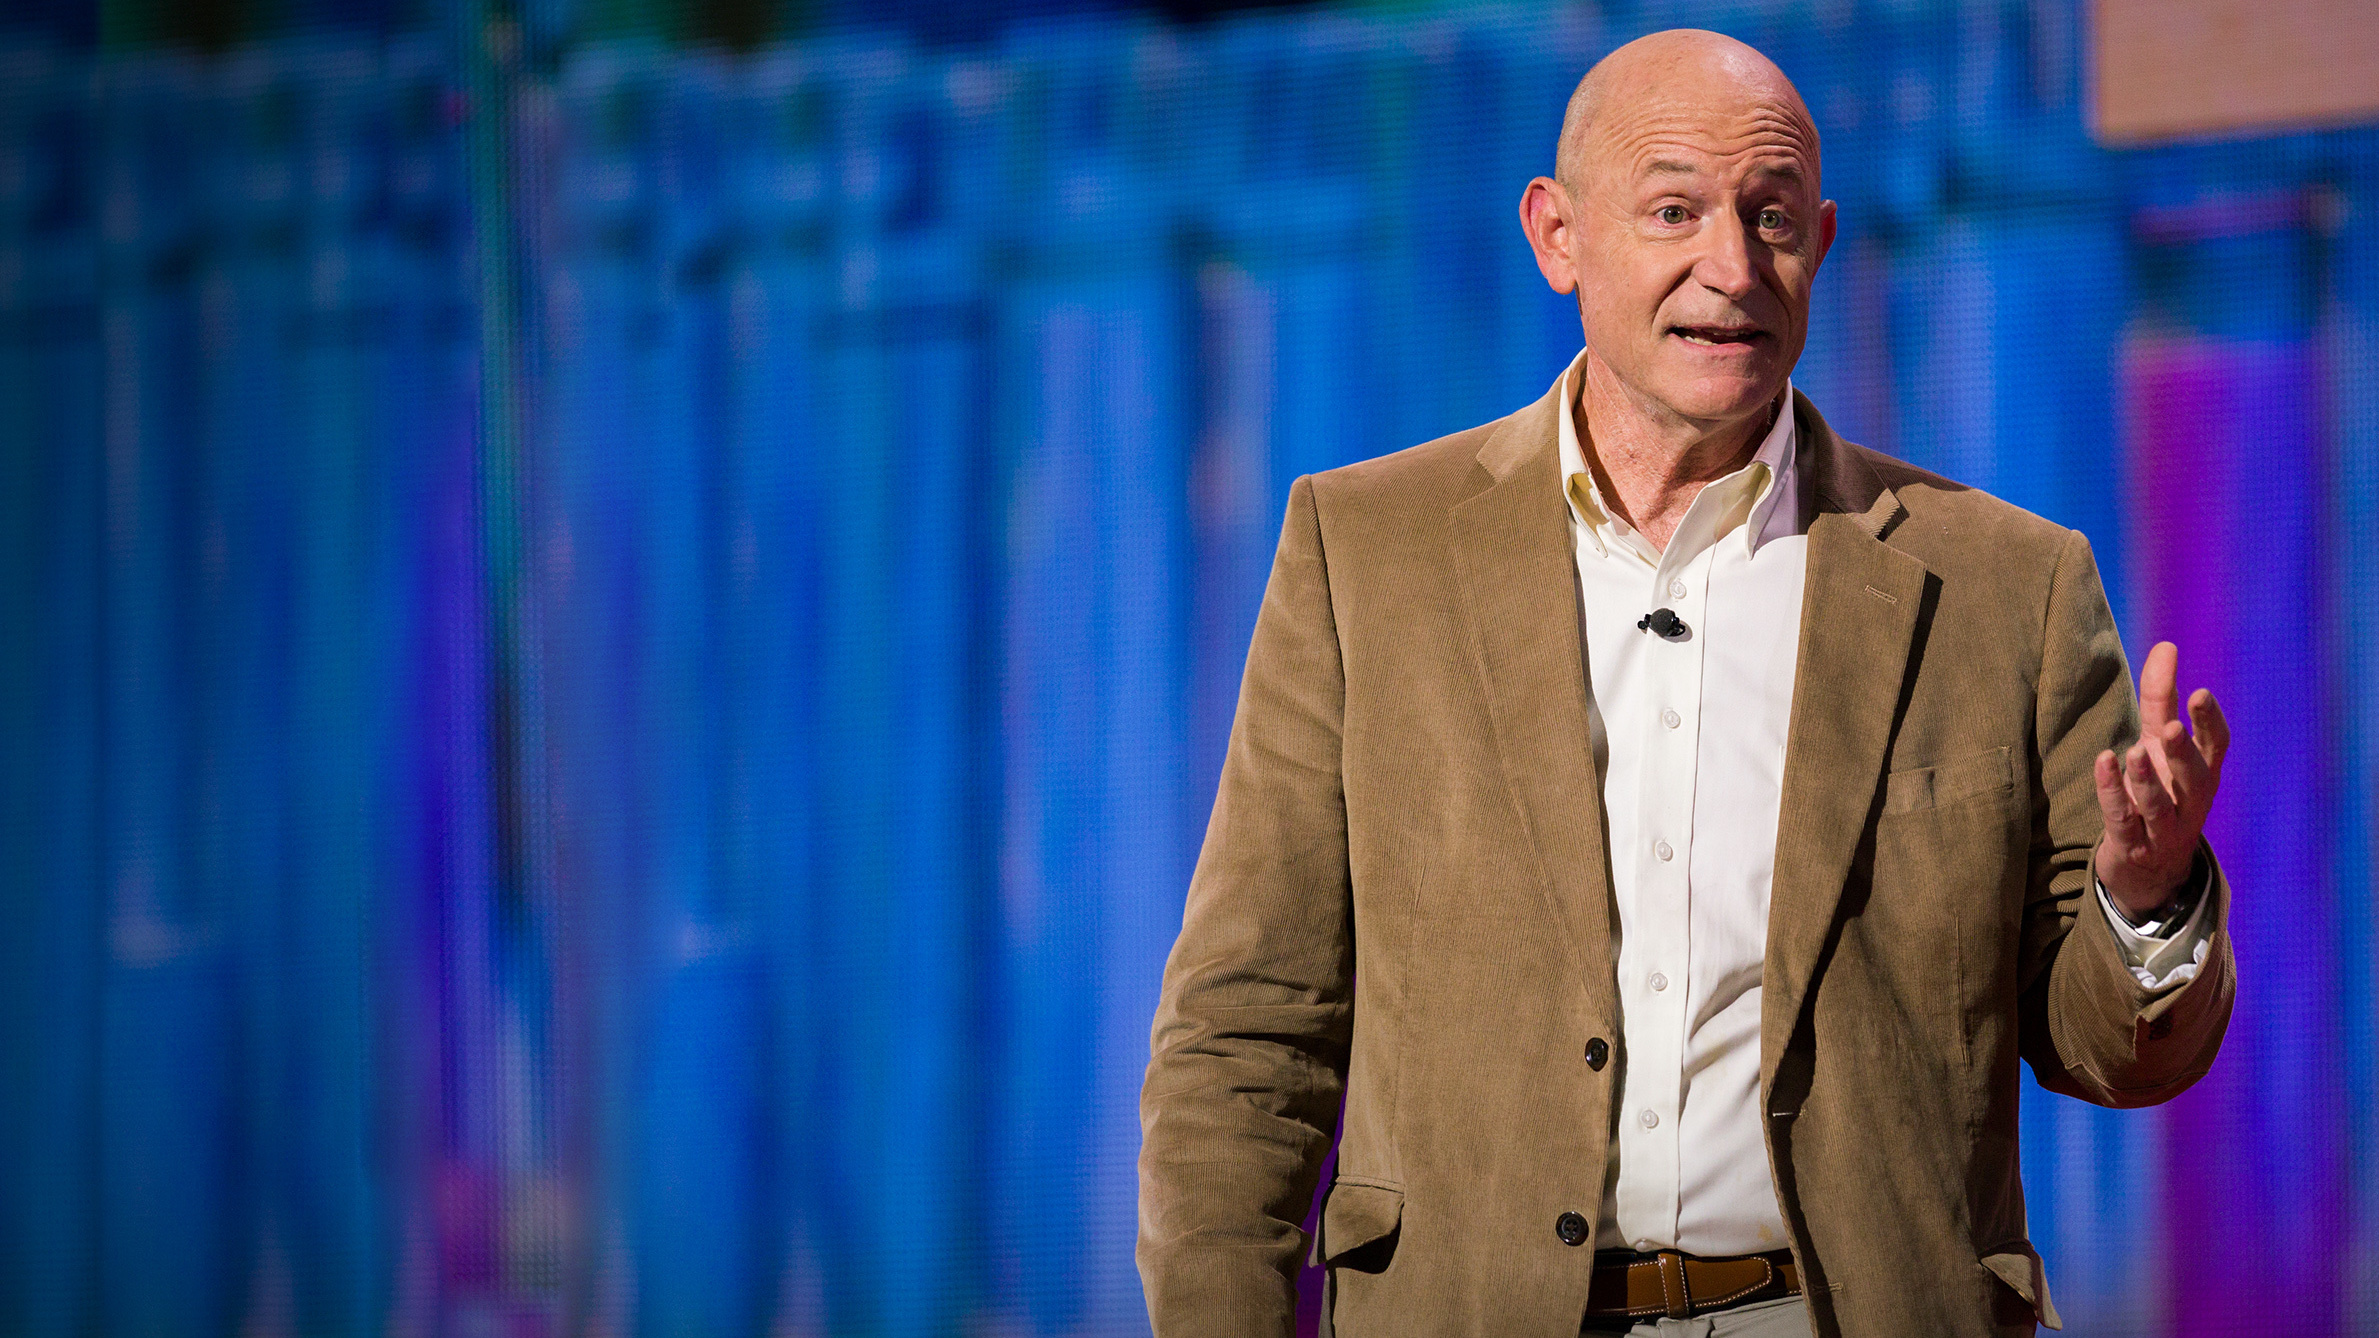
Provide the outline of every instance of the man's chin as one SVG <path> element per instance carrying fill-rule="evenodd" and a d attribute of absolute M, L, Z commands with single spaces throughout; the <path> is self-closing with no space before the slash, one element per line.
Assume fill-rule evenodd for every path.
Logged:
<path fill-rule="evenodd" d="M 1782 388 L 1785 377 L 1700 378 L 1663 388 L 1668 392 L 1658 396 L 1679 416 L 1693 421 L 1714 424 L 1733 423 L 1754 415 L 1764 415 Z"/>
<path fill-rule="evenodd" d="M 1729 359 L 1714 367 L 1711 360 L 1692 355 L 1682 358 L 1655 357 L 1628 369 L 1604 364 L 1633 399 L 1681 419 L 1716 429 L 1756 414 L 1764 415 L 1786 382 L 1788 371 L 1771 355 L 1753 360 Z"/>

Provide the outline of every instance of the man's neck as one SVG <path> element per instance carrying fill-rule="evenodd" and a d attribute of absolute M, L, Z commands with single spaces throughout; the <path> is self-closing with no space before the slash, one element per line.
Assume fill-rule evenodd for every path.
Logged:
<path fill-rule="evenodd" d="M 1606 506 L 1657 550 L 1664 550 L 1697 495 L 1708 484 L 1745 466 L 1772 427 L 1783 396 L 1741 419 L 1715 426 L 1682 419 L 1649 404 L 1626 386 L 1589 351 L 1575 412 L 1580 447 Z"/>

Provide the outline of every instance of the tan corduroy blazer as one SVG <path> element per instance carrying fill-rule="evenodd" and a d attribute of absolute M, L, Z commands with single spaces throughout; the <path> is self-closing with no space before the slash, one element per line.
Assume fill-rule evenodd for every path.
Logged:
<path fill-rule="evenodd" d="M 1597 1216 L 1621 1062 L 1589 1066 L 1588 1042 L 1620 1043 L 1612 887 L 1588 734 L 1585 665 L 1551 395 L 1502 421 L 1296 483 L 1249 656 L 1218 795 L 1162 987 L 1142 1101 L 1138 1262 L 1160 1336 L 1289 1334 L 1304 1218 L 1343 1102 L 1342 1147 L 1311 1255 L 1327 1265 L 1331 1318 L 1340 1334 L 1576 1335 L 1597 1243 L 1564 1244 L 1557 1219 Z M 2092 889 L 2095 754 L 2137 736 L 2136 695 L 2084 537 L 1840 438 L 1796 395 L 1808 538 L 1806 587 L 1765 961 L 1760 1071 L 1771 1167 L 1818 1333 L 1878 1338 L 2028 1333 L 2054 1316 L 2018 1185 L 2018 1057 L 2050 1088 L 2114 1107 L 2165 1101 L 2206 1072 L 2219 1046 L 2235 990 L 2222 875 L 2211 878 L 2215 935 L 2194 983 L 2152 1000 L 2126 969 Z"/>

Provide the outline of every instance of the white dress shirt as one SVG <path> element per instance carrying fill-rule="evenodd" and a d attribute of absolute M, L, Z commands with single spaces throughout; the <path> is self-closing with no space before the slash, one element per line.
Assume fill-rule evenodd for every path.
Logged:
<path fill-rule="evenodd" d="M 1597 1242 L 1606 1248 L 1673 1248 L 1708 1256 L 1769 1251 L 1787 1244 L 1758 1111 L 1760 1014 L 1769 904 L 1806 565 L 1793 415 L 1782 411 L 1748 464 L 1701 490 L 1663 551 L 1605 508 L 1575 431 L 1580 356 L 1563 377 L 1559 449 L 1570 509 L 1588 673 L 1590 742 L 1602 788 L 1617 909 L 1614 952 L 1622 1014 L 1622 1072 Z M 2102 905 L 2143 984 L 2168 989 L 2194 977 L 2205 951 L 2198 904 L 2183 924 L 2131 927 L 2100 892 Z M 1687 630 L 1671 640 L 1637 628 L 1638 621 L 1659 607 L 1674 611 Z"/>

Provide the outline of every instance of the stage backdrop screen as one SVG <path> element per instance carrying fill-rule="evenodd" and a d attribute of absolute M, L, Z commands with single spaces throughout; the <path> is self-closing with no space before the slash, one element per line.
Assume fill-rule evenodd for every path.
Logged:
<path fill-rule="evenodd" d="M 2238 734 L 2211 832 L 2237 890 L 2238 1007 L 2220 1063 L 2169 1106 L 2115 1113 L 2025 1088 L 2021 1123 L 2031 1227 L 2071 1334 L 2379 1333 L 2379 1103 L 2372 874 L 2379 719 L 2379 125 L 2109 147 L 2090 138 L 2090 24 L 2072 0 L 1741 0 L 1149 9 L 770 0 L 190 0 L 81 6 L 50 0 L 0 19 L 0 1332 L 28 1337 L 1131 1335 L 1147 1330 L 1134 1264 L 1136 1105 L 1158 981 L 1211 800 L 1245 651 L 1291 481 L 1503 415 L 1539 397 L 1580 344 L 1577 314 L 1537 276 L 1514 217 L 1579 74 L 1620 40 L 1678 23 L 1723 28 L 1774 55 L 1814 108 L 1840 224 L 1797 380 L 1843 433 L 2088 533 L 2131 653 L 2177 638 L 2184 685 L 2216 688 Z"/>

